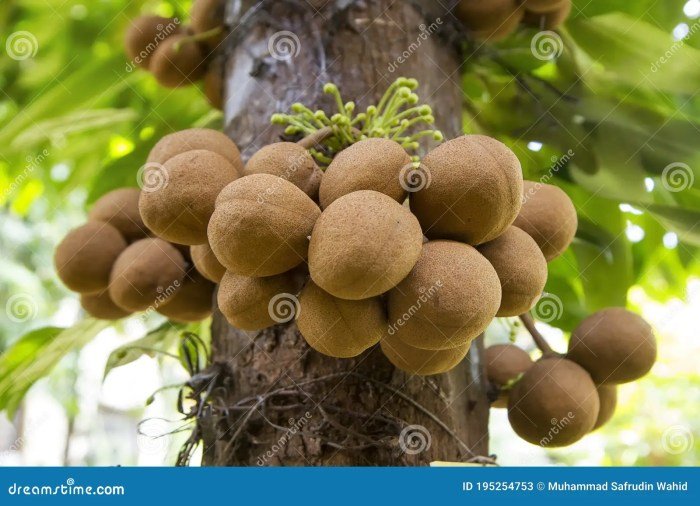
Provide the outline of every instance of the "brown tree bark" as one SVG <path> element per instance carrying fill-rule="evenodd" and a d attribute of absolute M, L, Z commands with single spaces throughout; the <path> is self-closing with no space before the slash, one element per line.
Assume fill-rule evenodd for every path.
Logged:
<path fill-rule="evenodd" d="M 206 465 L 423 465 L 435 460 L 466 461 L 488 454 L 488 404 L 482 360 L 483 344 L 479 338 L 462 364 L 447 374 L 423 378 L 395 370 L 377 347 L 354 359 L 344 360 L 323 356 L 308 347 L 293 324 L 279 325 L 261 332 L 249 333 L 230 327 L 220 313 L 216 312 L 212 329 L 212 358 L 226 377 L 217 390 L 213 407 L 201 421 Z M 359 109 L 376 102 L 398 75 L 418 78 L 420 99 L 432 105 L 438 126 L 448 139 L 461 134 L 460 56 L 450 42 L 452 16 L 440 2 L 383 0 L 347 1 L 229 1 L 227 19 L 233 31 L 225 46 L 225 132 L 239 144 L 246 158 L 265 144 L 280 140 L 280 128 L 269 125 L 272 113 L 286 111 L 297 101 L 331 110 L 327 97 L 321 93 L 324 82 L 336 82 L 346 100 L 356 100 Z M 293 56 L 286 60 L 271 57 L 269 43 L 275 33 L 286 31 Z M 438 31 L 422 40 L 420 33 L 430 31 L 431 23 L 437 23 Z"/>

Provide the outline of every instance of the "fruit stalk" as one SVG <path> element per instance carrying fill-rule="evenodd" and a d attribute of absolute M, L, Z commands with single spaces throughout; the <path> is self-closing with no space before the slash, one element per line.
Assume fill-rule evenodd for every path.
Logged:
<path fill-rule="evenodd" d="M 544 356 L 557 356 L 560 355 L 552 349 L 544 337 L 536 328 L 534 320 L 530 313 L 525 313 L 519 317 L 523 324 L 530 334 L 533 340 Z"/>

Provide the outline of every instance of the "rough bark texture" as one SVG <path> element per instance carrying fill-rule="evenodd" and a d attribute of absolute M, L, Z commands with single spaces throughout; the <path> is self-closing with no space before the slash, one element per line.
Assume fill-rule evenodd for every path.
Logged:
<path fill-rule="evenodd" d="M 354 359 L 338 361 L 309 349 L 293 324 L 280 325 L 258 333 L 248 333 L 232 328 L 217 311 L 212 330 L 213 360 L 225 371 L 226 379 L 216 391 L 215 407 L 201 422 L 205 447 L 204 464 L 213 465 L 422 465 L 435 460 L 464 461 L 488 454 L 488 404 L 482 360 L 483 346 L 479 338 L 463 363 L 448 374 L 423 378 L 402 373 L 389 364 L 377 347 Z M 346 100 L 355 100 L 360 108 L 376 102 L 391 81 L 402 75 L 420 80 L 419 96 L 433 107 L 438 126 L 448 139 L 461 133 L 460 59 L 448 38 L 452 17 L 439 2 L 382 1 L 301 1 L 229 2 L 228 20 L 235 29 L 225 48 L 225 131 L 240 145 L 246 158 L 263 145 L 279 140 L 280 128 L 269 125 L 271 113 L 287 110 L 294 101 L 331 108 L 321 90 L 324 82 L 335 81 Z M 299 53 L 286 61 L 271 57 L 268 44 L 275 32 L 293 32 L 291 51 Z M 440 17 L 439 32 L 419 41 L 420 32 Z M 405 63 L 395 60 L 406 51 Z"/>

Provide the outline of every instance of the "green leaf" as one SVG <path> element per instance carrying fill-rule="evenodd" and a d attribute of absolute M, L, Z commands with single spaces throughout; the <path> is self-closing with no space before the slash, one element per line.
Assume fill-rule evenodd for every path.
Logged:
<path fill-rule="evenodd" d="M 654 25 L 622 13 L 611 13 L 590 18 L 577 18 L 570 21 L 567 26 L 575 41 L 591 58 L 589 70 L 594 77 L 599 66 L 603 66 L 603 71 L 617 81 L 624 82 L 634 87 L 688 94 L 694 94 L 697 90 L 697 84 L 700 80 L 700 52 L 681 41 L 675 41 L 669 31 L 665 31 Z"/>
<path fill-rule="evenodd" d="M 672 207 L 659 205 L 651 205 L 646 208 L 651 214 L 658 218 L 660 222 L 670 229 L 676 232 L 681 240 L 696 245 L 700 245 L 700 228 L 697 227 L 700 222 L 700 211 Z"/>
<path fill-rule="evenodd" d="M 151 357 L 155 356 L 157 353 L 166 354 L 181 333 L 183 326 L 169 322 L 166 322 L 159 327 L 151 331 L 141 338 L 115 349 L 108 358 L 103 377 L 107 376 L 109 372 L 113 369 L 130 363 L 145 355 Z"/>
<path fill-rule="evenodd" d="M 37 122 L 15 137 L 11 145 L 12 149 L 25 150 L 33 147 L 38 144 L 58 137 L 62 138 L 73 134 L 88 131 L 93 136 L 96 130 L 114 126 L 119 123 L 135 120 L 138 116 L 135 110 L 129 109 L 119 109 L 109 108 L 107 109 L 89 109 L 73 111 L 65 115 L 52 118 Z"/>
<path fill-rule="evenodd" d="M 48 375 L 61 359 L 68 353 L 85 345 L 101 331 L 109 326 L 110 322 L 88 318 L 69 328 L 65 329 L 54 327 L 48 327 L 32 331 L 24 335 L 0 356 L 0 410 L 7 411 L 9 418 L 13 415 L 29 388 L 38 380 Z"/>

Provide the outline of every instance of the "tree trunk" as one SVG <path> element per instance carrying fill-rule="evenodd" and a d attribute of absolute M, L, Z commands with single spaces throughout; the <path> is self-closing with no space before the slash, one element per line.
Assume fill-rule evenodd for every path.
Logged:
<path fill-rule="evenodd" d="M 423 465 L 435 460 L 466 461 L 488 454 L 488 404 L 482 359 L 483 341 L 478 338 L 464 362 L 447 374 L 428 377 L 411 376 L 394 368 L 376 347 L 354 359 L 332 359 L 310 349 L 293 324 L 280 325 L 254 334 L 231 328 L 217 310 L 212 327 L 213 360 L 227 378 L 216 391 L 215 405 L 201 421 L 205 465 Z M 272 113 L 288 111 L 294 101 L 330 110 L 328 99 L 322 92 L 323 83 L 336 82 L 346 100 L 356 100 L 359 109 L 377 101 L 390 83 L 400 75 L 418 78 L 420 99 L 433 107 L 438 127 L 448 139 L 461 134 L 461 95 L 458 51 L 450 44 L 451 16 L 441 2 L 380 0 L 352 1 L 347 0 L 299 1 L 229 1 L 227 19 L 234 30 L 225 47 L 225 132 L 239 144 L 246 158 L 266 144 L 280 140 L 281 128 L 269 125 Z M 274 58 L 275 50 L 292 52 L 289 59 Z"/>

